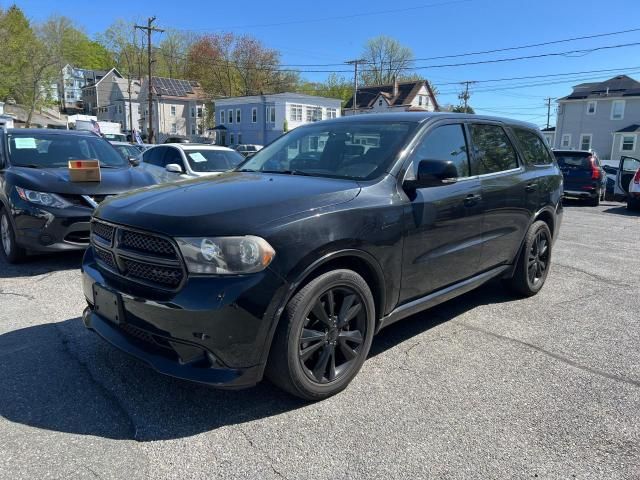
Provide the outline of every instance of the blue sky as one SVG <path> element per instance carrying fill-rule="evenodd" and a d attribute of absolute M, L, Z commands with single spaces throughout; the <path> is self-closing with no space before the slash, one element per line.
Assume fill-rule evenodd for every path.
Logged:
<path fill-rule="evenodd" d="M 602 2 L 570 0 L 507 1 L 499 0 L 411 0 L 400 2 L 374 0 L 340 1 L 336 0 L 263 2 L 255 1 L 217 2 L 202 0 L 183 2 L 173 0 L 156 0 L 152 2 L 121 0 L 90 2 L 83 0 L 17 0 L 18 4 L 33 21 L 42 21 L 54 13 L 71 17 L 91 35 L 97 34 L 118 18 L 141 21 L 152 15 L 157 16 L 157 25 L 201 33 L 223 31 L 252 34 L 269 46 L 282 51 L 282 64 L 337 64 L 359 55 L 367 39 L 382 34 L 391 36 L 412 49 L 417 59 L 429 58 L 533 44 L 640 28 L 640 2 L 636 0 L 617 0 L 614 8 L 606 8 Z M 462 87 L 456 83 L 467 80 L 485 80 L 615 69 L 640 79 L 640 45 L 518 61 L 450 67 L 438 65 L 553 53 L 640 42 L 640 31 L 499 53 L 453 58 L 417 61 L 418 72 L 439 87 L 441 103 L 458 103 L 457 93 Z M 470 103 L 478 112 L 513 117 L 543 125 L 546 121 L 545 97 L 561 97 L 569 93 L 571 85 L 610 78 L 617 72 L 602 72 L 543 78 L 473 84 Z M 310 80 L 322 79 L 325 73 L 303 73 Z M 345 70 L 347 66 L 333 66 L 324 69 Z M 0 0 L 0 5 L 6 7 L 12 2 Z"/>

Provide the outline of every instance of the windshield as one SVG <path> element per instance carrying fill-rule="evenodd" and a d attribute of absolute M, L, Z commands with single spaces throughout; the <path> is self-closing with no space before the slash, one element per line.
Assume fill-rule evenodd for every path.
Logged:
<path fill-rule="evenodd" d="M 25 133 L 9 134 L 9 156 L 11 164 L 15 166 L 25 166 L 35 168 L 68 168 L 68 160 L 86 160 L 91 159 L 100 161 L 100 165 L 104 167 L 123 167 L 129 165 L 108 142 L 96 136 L 71 134 Z"/>
<path fill-rule="evenodd" d="M 103 135 L 106 140 L 113 141 L 126 141 L 126 135 L 122 134 L 119 134 L 107 133 Z"/>
<path fill-rule="evenodd" d="M 260 150 L 239 168 L 243 171 L 262 171 L 272 173 L 285 173 L 347 179 L 369 180 L 379 177 L 389 166 L 417 124 L 412 122 L 381 123 L 363 120 L 350 122 L 318 124 L 297 128 Z"/>
<path fill-rule="evenodd" d="M 555 156 L 558 164 L 561 168 L 566 167 L 572 168 L 580 170 L 591 170 L 591 155 L 586 153 L 581 153 L 555 152 Z"/>
<path fill-rule="evenodd" d="M 186 149 L 185 153 L 191 169 L 195 172 L 222 172 L 236 168 L 245 158 L 241 155 L 234 151 L 206 149 Z"/>

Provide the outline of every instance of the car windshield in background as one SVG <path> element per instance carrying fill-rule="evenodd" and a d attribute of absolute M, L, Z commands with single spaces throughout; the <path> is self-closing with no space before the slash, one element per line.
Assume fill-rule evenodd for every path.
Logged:
<path fill-rule="evenodd" d="M 140 150 L 136 147 L 132 145 L 114 145 L 114 147 L 123 158 L 127 159 L 131 157 L 136 157 L 140 154 Z"/>
<path fill-rule="evenodd" d="M 69 160 L 99 160 L 101 167 L 123 167 L 129 165 L 108 142 L 96 136 L 85 136 L 69 134 L 27 133 L 23 134 L 12 134 L 8 136 L 9 142 L 9 156 L 12 166 L 25 166 L 33 168 L 67 168 Z"/>
<path fill-rule="evenodd" d="M 260 150 L 240 167 L 240 171 L 259 171 L 272 173 L 295 174 L 347 179 L 370 180 L 378 177 L 389 168 L 390 164 L 417 124 L 412 122 L 381 123 L 364 120 L 349 122 L 320 124 L 296 129 Z"/>
<path fill-rule="evenodd" d="M 234 151 L 206 149 L 186 149 L 185 153 L 191 168 L 194 172 L 222 172 L 236 168 L 241 162 L 245 160 L 243 156 Z"/>
<path fill-rule="evenodd" d="M 113 134 L 107 133 L 102 136 L 107 140 L 112 141 L 126 141 L 126 135 L 122 134 Z"/>
<path fill-rule="evenodd" d="M 562 168 L 572 168 L 582 170 L 591 170 L 591 156 L 587 153 L 574 153 L 556 152 L 555 155 L 558 165 Z"/>

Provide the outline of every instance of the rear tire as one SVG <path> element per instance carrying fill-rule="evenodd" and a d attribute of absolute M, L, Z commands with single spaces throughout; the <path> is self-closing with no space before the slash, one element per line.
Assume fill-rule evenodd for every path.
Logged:
<path fill-rule="evenodd" d="M 633 199 L 629 197 L 628 199 L 627 197 L 627 209 L 631 211 L 640 211 L 640 200 Z"/>
<path fill-rule="evenodd" d="M 15 234 L 8 212 L 3 207 L 0 211 L 0 254 L 8 263 L 13 264 L 19 263 L 25 258 L 26 254 L 25 250 L 23 248 L 19 247 L 16 241 Z"/>
<path fill-rule="evenodd" d="M 505 281 L 508 287 L 516 293 L 523 296 L 528 297 L 535 295 L 541 290 L 546 280 L 550 267 L 552 248 L 552 235 L 548 225 L 543 221 L 540 220 L 533 223 L 527 232 L 522 252 L 517 260 L 517 265 L 513 277 Z"/>
<path fill-rule="evenodd" d="M 342 269 L 328 272 L 312 280 L 289 301 L 281 318 L 272 343 L 266 370 L 267 377 L 276 385 L 294 395 L 306 400 L 317 401 L 331 396 L 343 390 L 357 374 L 369 353 L 375 326 L 375 304 L 369 287 L 363 278 L 351 270 Z"/>
<path fill-rule="evenodd" d="M 590 206 L 595 207 L 599 206 L 600 202 L 600 193 L 598 192 L 596 196 L 588 200 L 587 203 Z"/>

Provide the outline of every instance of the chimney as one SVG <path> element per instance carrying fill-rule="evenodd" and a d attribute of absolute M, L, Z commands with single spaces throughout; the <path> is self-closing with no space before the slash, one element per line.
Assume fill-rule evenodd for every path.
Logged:
<path fill-rule="evenodd" d="M 397 77 L 395 75 L 393 79 L 394 80 L 393 89 L 393 98 L 395 98 L 398 96 L 399 92 Z"/>

